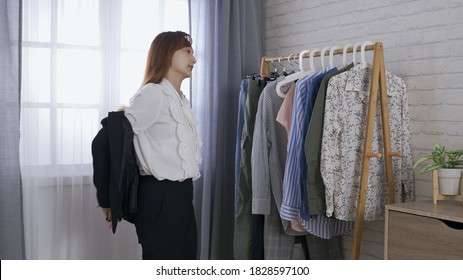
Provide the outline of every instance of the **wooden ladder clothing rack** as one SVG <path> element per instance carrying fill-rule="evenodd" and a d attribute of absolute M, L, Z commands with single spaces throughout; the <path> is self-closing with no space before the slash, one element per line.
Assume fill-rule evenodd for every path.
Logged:
<path fill-rule="evenodd" d="M 351 259 L 359 259 L 364 219 L 365 205 L 368 183 L 368 176 L 371 157 L 380 158 L 384 156 L 380 153 L 372 153 L 372 147 L 374 123 L 376 112 L 378 89 L 380 95 L 381 111 L 384 145 L 385 160 L 388 194 L 388 204 L 394 204 L 394 188 L 393 175 L 392 156 L 402 156 L 402 152 L 395 152 L 391 150 L 390 130 L 388 104 L 387 98 L 386 75 L 383 45 L 381 42 L 377 42 L 373 45 L 369 45 L 365 47 L 365 51 L 374 51 L 373 63 L 371 74 L 369 102 L 367 114 L 367 119 L 366 134 L 364 146 L 364 154 L 362 163 L 361 182 L 358 201 L 353 240 Z M 270 63 L 276 61 L 288 60 L 293 56 L 268 57 L 263 57 L 261 61 L 261 76 L 270 76 Z M 343 49 L 338 49 L 333 52 L 334 55 L 343 54 Z M 347 49 L 347 53 L 353 53 L 353 47 Z M 321 52 L 315 52 L 314 57 L 321 56 Z M 308 54 L 302 57 L 309 58 Z M 356 51 L 361 51 L 359 47 Z M 328 55 L 329 51 L 325 53 Z"/>

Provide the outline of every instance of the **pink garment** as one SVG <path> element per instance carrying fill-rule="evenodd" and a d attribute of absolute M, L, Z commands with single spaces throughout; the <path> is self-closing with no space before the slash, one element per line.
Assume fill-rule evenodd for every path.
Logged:
<path fill-rule="evenodd" d="M 297 217 L 297 220 L 293 221 L 291 221 L 291 229 L 297 232 L 307 232 L 307 230 L 302 226 L 301 222 L 301 218 L 299 217 Z"/>
<path fill-rule="evenodd" d="M 293 102 L 296 86 L 296 84 L 293 84 L 287 93 L 281 106 L 276 118 L 276 121 L 280 123 L 286 130 L 288 139 L 288 143 L 289 145 L 289 140 L 291 121 Z"/>

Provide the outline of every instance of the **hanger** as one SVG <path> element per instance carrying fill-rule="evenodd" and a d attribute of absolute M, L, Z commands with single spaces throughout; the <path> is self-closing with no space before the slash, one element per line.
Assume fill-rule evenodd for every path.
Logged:
<path fill-rule="evenodd" d="M 353 45 L 348 43 L 348 44 L 345 45 L 343 49 L 343 59 L 342 57 L 343 65 L 346 66 L 347 64 L 347 52 L 348 48 L 352 47 L 353 49 Z"/>
<path fill-rule="evenodd" d="M 296 68 L 299 68 L 298 55 L 299 54 L 294 54 L 294 59 L 293 60 L 296 65 Z M 294 74 L 296 71 L 296 69 L 295 71 L 293 67 Z"/>
<path fill-rule="evenodd" d="M 278 62 L 282 68 L 282 74 L 283 76 L 287 76 L 289 74 L 286 72 L 286 68 L 285 65 L 281 63 L 281 57 L 279 57 L 278 60 Z"/>
<path fill-rule="evenodd" d="M 310 70 L 313 70 L 310 72 L 314 72 L 315 71 L 314 60 L 313 60 L 315 53 L 320 51 L 320 49 L 316 48 L 314 49 L 310 52 L 310 60 L 309 58 L 310 64 Z"/>
<path fill-rule="evenodd" d="M 370 41 L 366 41 L 362 43 L 361 48 L 361 68 L 363 69 L 367 68 L 371 68 L 371 65 L 366 62 L 365 53 L 365 47 L 368 45 L 372 45 L 374 44 Z"/>
<path fill-rule="evenodd" d="M 274 67 L 274 71 L 272 73 L 271 71 L 270 78 L 272 80 L 274 80 L 279 77 L 278 69 L 274 62 L 273 58 L 271 61 L 272 66 Z"/>
<path fill-rule="evenodd" d="M 353 49 L 353 63 L 355 66 L 356 62 L 356 52 L 358 47 L 361 46 L 362 43 L 360 42 L 358 42 L 354 44 Z"/>
<path fill-rule="evenodd" d="M 287 74 L 291 74 L 295 73 L 294 65 L 292 64 L 290 60 L 292 56 L 295 56 L 295 54 L 291 54 L 289 55 L 287 60 L 289 65 L 291 66 L 291 71 Z"/>
<path fill-rule="evenodd" d="M 329 55 L 329 64 L 330 68 L 334 68 L 334 52 L 335 50 L 340 48 L 340 47 L 336 45 L 336 46 L 331 47 Z"/>
<path fill-rule="evenodd" d="M 319 51 L 321 50 L 316 48 L 311 51 L 310 52 L 310 69 L 306 71 L 304 71 L 302 62 L 304 54 L 308 53 L 310 51 L 306 50 L 303 50 L 299 55 L 299 67 L 300 71 L 290 75 L 286 76 L 284 80 L 278 82 L 276 89 L 277 94 L 284 99 L 285 95 L 281 90 L 281 87 L 284 85 L 292 82 L 315 72 L 315 69 L 313 61 L 313 57 L 315 52 Z"/>
<path fill-rule="evenodd" d="M 279 74 L 278 75 L 278 70 L 274 62 L 274 60 L 272 57 L 270 64 L 271 62 L 271 66 L 273 66 L 274 70 L 270 72 L 270 77 L 269 75 L 270 80 L 273 80 L 277 78 Z"/>
<path fill-rule="evenodd" d="M 323 49 L 322 47 L 321 54 L 321 61 L 322 69 L 325 69 L 325 62 L 324 60 L 326 59 L 324 59 L 326 51 L 327 51 L 331 48 L 329 47 L 324 47 Z"/>
<path fill-rule="evenodd" d="M 304 50 L 300 53 L 299 54 L 299 69 L 300 71 L 290 75 L 286 76 L 283 80 L 278 83 L 276 89 L 278 96 L 282 97 L 283 99 L 285 96 L 285 94 L 281 91 L 281 87 L 286 84 L 291 82 L 291 81 L 299 79 L 300 73 L 304 72 L 302 60 L 304 55 L 305 54 L 309 52 L 308 50 Z"/>

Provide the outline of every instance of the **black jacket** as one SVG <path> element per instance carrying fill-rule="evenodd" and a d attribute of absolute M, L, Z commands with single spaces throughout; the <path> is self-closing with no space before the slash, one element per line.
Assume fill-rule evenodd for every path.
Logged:
<path fill-rule="evenodd" d="M 94 184 L 97 190 L 97 198 L 99 205 L 104 208 L 111 208 L 112 220 L 112 230 L 115 234 L 117 223 L 123 219 L 133 223 L 133 218 L 137 208 L 137 196 L 139 177 L 139 172 L 133 142 L 134 134 L 130 123 L 125 116 L 123 112 L 109 112 L 107 117 L 100 122 L 103 126 L 95 137 L 92 142 L 93 170 L 93 178 Z"/>

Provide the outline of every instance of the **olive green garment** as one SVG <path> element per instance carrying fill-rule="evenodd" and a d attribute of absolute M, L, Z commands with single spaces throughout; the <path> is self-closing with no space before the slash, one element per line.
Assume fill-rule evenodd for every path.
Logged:
<path fill-rule="evenodd" d="M 307 183 L 308 201 L 309 215 L 324 215 L 326 210 L 325 195 L 325 186 L 321 175 L 320 168 L 321 151 L 325 104 L 326 92 L 330 78 L 348 70 L 353 67 L 353 63 L 344 68 L 325 76 L 322 81 L 317 95 L 305 140 L 304 146 L 307 165 Z"/>
<path fill-rule="evenodd" d="M 248 95 L 246 102 L 245 118 L 243 128 L 241 140 L 241 155 L 237 205 L 236 217 L 234 233 L 234 257 L 238 260 L 248 260 L 252 258 L 253 225 L 252 206 L 252 192 L 251 161 L 252 143 L 259 98 L 266 83 L 264 80 L 250 80 L 248 87 Z"/>

